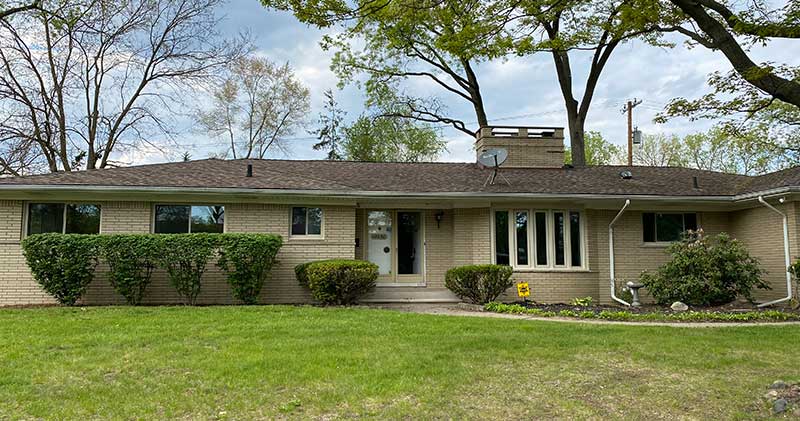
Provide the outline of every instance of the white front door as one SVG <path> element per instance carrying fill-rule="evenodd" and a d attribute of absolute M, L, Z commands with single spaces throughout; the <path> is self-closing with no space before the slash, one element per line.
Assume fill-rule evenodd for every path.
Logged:
<path fill-rule="evenodd" d="M 379 266 L 379 283 L 414 284 L 422 284 L 424 280 L 424 214 L 419 211 L 403 211 L 373 210 L 367 212 L 366 222 L 367 226 L 367 259 Z"/>

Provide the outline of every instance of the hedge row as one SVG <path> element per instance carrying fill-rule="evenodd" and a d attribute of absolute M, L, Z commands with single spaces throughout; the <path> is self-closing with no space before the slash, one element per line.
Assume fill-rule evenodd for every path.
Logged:
<path fill-rule="evenodd" d="M 155 268 L 166 269 L 170 281 L 186 304 L 194 305 L 200 292 L 202 276 L 210 259 L 218 257 L 217 264 L 226 274 L 235 298 L 247 304 L 256 303 L 264 282 L 276 260 L 282 241 L 281 236 L 266 234 L 214 234 L 204 233 L 175 235 L 153 234 L 86 235 L 54 233 L 31 235 L 22 242 L 23 252 L 35 280 L 60 303 L 72 306 L 82 297 L 93 278 L 96 266 L 101 260 L 109 265 L 109 281 L 116 291 L 131 305 L 140 304 Z"/>
<path fill-rule="evenodd" d="M 633 313 L 629 311 L 617 310 L 605 310 L 598 312 L 588 310 L 584 311 L 562 310 L 558 312 L 526 307 L 518 304 L 505 304 L 491 301 L 484 306 L 484 310 L 498 313 L 531 315 L 538 317 L 562 317 L 619 321 L 644 322 L 765 322 L 796 321 L 800 320 L 800 314 L 774 310 L 760 311 L 752 311 L 740 313 L 706 312 L 689 311 L 678 313 L 663 313 L 659 312 L 647 313 Z"/>

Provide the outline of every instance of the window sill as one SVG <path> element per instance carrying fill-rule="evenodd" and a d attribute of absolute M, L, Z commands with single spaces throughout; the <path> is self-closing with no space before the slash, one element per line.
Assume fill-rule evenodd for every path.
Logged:
<path fill-rule="evenodd" d="M 513 268 L 513 272 L 530 273 L 591 273 L 592 271 L 587 268 Z"/>
<path fill-rule="evenodd" d="M 293 236 L 289 236 L 288 241 L 306 242 L 311 241 L 324 241 L 326 237 L 322 236 L 302 236 L 297 235 Z"/>
<path fill-rule="evenodd" d="M 427 286 L 424 282 L 420 283 L 410 283 L 412 282 L 407 283 L 385 282 L 378 282 L 375 287 L 387 287 L 391 288 L 396 287 L 404 287 L 423 288 Z"/>
<path fill-rule="evenodd" d="M 641 243 L 640 247 L 647 248 L 665 248 L 672 244 L 671 242 L 644 242 L 642 243 Z"/>

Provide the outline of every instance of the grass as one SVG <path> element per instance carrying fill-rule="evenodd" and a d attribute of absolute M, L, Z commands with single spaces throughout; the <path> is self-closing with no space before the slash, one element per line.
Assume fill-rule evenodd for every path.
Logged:
<path fill-rule="evenodd" d="M 412 314 L 362 308 L 259 307 L 115 307 L 0 310 L 0 419 L 149 419 L 398 418 L 499 419 L 518 418 L 629 419 L 752 419 L 770 416 L 761 397 L 774 379 L 800 380 L 800 367 L 795 363 L 800 336 L 799 326 L 762 326 L 703 329 L 647 326 L 608 326 Z"/>

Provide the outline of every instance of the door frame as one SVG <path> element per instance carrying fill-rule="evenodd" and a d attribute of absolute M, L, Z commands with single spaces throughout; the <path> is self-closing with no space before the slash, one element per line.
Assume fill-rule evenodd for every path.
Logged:
<path fill-rule="evenodd" d="M 389 212 L 392 223 L 391 246 L 391 274 L 385 275 L 379 275 L 376 285 L 390 287 L 422 287 L 426 286 L 426 258 L 427 250 L 426 227 L 426 214 L 425 210 L 417 209 L 392 209 L 366 208 L 364 215 L 364 225 L 362 228 L 365 236 L 364 259 L 370 262 L 369 249 L 369 212 Z M 420 266 L 421 270 L 421 274 L 406 274 L 402 275 L 398 273 L 398 233 L 397 216 L 398 212 L 414 212 L 420 215 L 420 224 L 419 228 L 421 237 L 422 251 L 419 255 L 421 259 Z"/>

